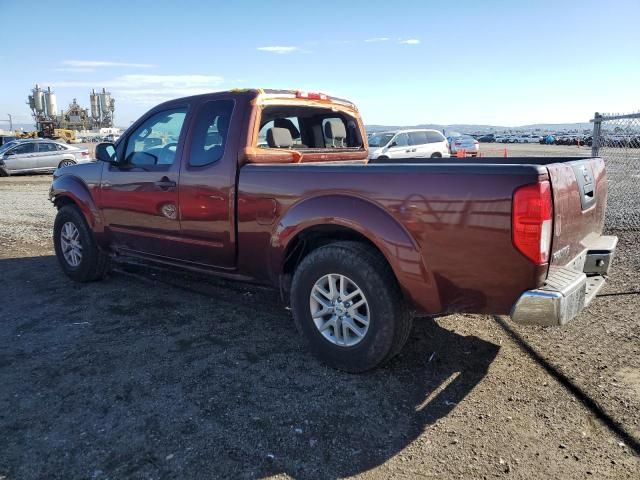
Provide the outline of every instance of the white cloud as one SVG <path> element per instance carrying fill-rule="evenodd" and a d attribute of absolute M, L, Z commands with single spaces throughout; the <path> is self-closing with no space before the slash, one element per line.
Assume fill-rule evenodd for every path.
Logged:
<path fill-rule="evenodd" d="M 422 42 L 418 39 L 408 39 L 406 40 L 402 40 L 398 42 L 401 44 L 412 45 L 416 45 L 421 43 Z"/>
<path fill-rule="evenodd" d="M 106 88 L 111 90 L 116 100 L 126 103 L 145 105 L 153 105 L 169 99 L 211 92 L 217 90 L 224 80 L 222 76 L 202 75 L 157 75 L 129 74 L 102 81 L 79 81 L 41 82 L 43 84 L 58 88 Z"/>
<path fill-rule="evenodd" d="M 384 42 L 391 40 L 387 37 L 375 37 L 373 38 L 365 39 L 365 42 L 369 43 Z"/>
<path fill-rule="evenodd" d="M 88 73 L 95 72 L 94 68 L 72 67 L 62 67 L 53 69 L 55 71 L 67 72 L 82 73 Z"/>
<path fill-rule="evenodd" d="M 263 47 L 257 47 L 257 50 L 271 53 L 280 54 L 288 54 L 300 51 L 300 48 L 295 46 L 265 46 Z"/>
<path fill-rule="evenodd" d="M 85 60 L 66 60 L 62 62 L 63 65 L 74 68 L 93 68 L 116 67 L 141 68 L 151 68 L 156 65 L 141 63 L 131 63 L 119 62 L 107 61 Z"/>

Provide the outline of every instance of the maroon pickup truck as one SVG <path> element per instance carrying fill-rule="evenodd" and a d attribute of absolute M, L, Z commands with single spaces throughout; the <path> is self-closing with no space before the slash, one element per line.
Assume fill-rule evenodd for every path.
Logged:
<path fill-rule="evenodd" d="M 601 158 L 409 159 L 397 163 L 367 162 L 367 140 L 358 111 L 352 103 L 322 94 L 262 89 L 230 91 L 178 99 L 157 106 L 133 124 L 115 144 L 98 144 L 96 163 L 61 168 L 55 173 L 49 196 L 58 209 L 53 234 L 56 254 L 65 273 L 76 281 L 99 280 L 108 273 L 112 256 L 137 259 L 271 285 L 281 290 L 291 306 L 295 324 L 319 359 L 346 371 L 365 371 L 397 355 L 408 337 L 414 315 L 459 312 L 509 314 L 516 323 L 561 326 L 578 314 L 592 299 L 603 284 L 615 250 L 617 237 L 602 236 L 607 190 L 604 162 Z"/>

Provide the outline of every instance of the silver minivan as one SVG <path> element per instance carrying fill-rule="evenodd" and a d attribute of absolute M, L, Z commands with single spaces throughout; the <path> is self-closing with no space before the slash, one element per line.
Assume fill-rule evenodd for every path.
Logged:
<path fill-rule="evenodd" d="M 61 167 L 92 161 L 89 154 L 88 150 L 50 140 L 40 139 L 28 139 L 24 140 L 14 140 L 0 147 L 0 176 L 6 176 L 16 173 L 41 172 L 52 172 Z"/>

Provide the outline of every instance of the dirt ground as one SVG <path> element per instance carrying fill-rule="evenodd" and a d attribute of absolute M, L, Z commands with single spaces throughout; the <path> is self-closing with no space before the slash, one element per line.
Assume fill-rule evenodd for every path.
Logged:
<path fill-rule="evenodd" d="M 418 321 L 404 352 L 384 368 L 362 375 L 343 374 L 320 365 L 303 347 L 288 312 L 273 291 L 237 283 L 141 267 L 119 267 L 105 282 L 77 285 L 65 277 L 57 266 L 50 239 L 55 210 L 46 199 L 50 175 L 0 178 L 0 386 L 0 479 L 242 478 L 288 477 L 295 478 L 493 478 L 632 479 L 640 472 L 640 263 L 638 230 L 614 223 L 607 228 L 621 239 L 611 279 L 590 308 L 564 328 L 518 327 L 505 318 L 474 315 L 455 315 Z"/>

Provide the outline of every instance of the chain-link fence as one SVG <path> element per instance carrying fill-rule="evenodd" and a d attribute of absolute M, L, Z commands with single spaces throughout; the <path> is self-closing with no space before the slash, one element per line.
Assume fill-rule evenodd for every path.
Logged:
<path fill-rule="evenodd" d="M 596 113 L 592 121 L 594 125 L 593 132 L 592 155 L 602 157 L 606 164 L 609 192 L 607 212 L 607 228 L 617 230 L 640 230 L 640 113 L 620 115 Z"/>

